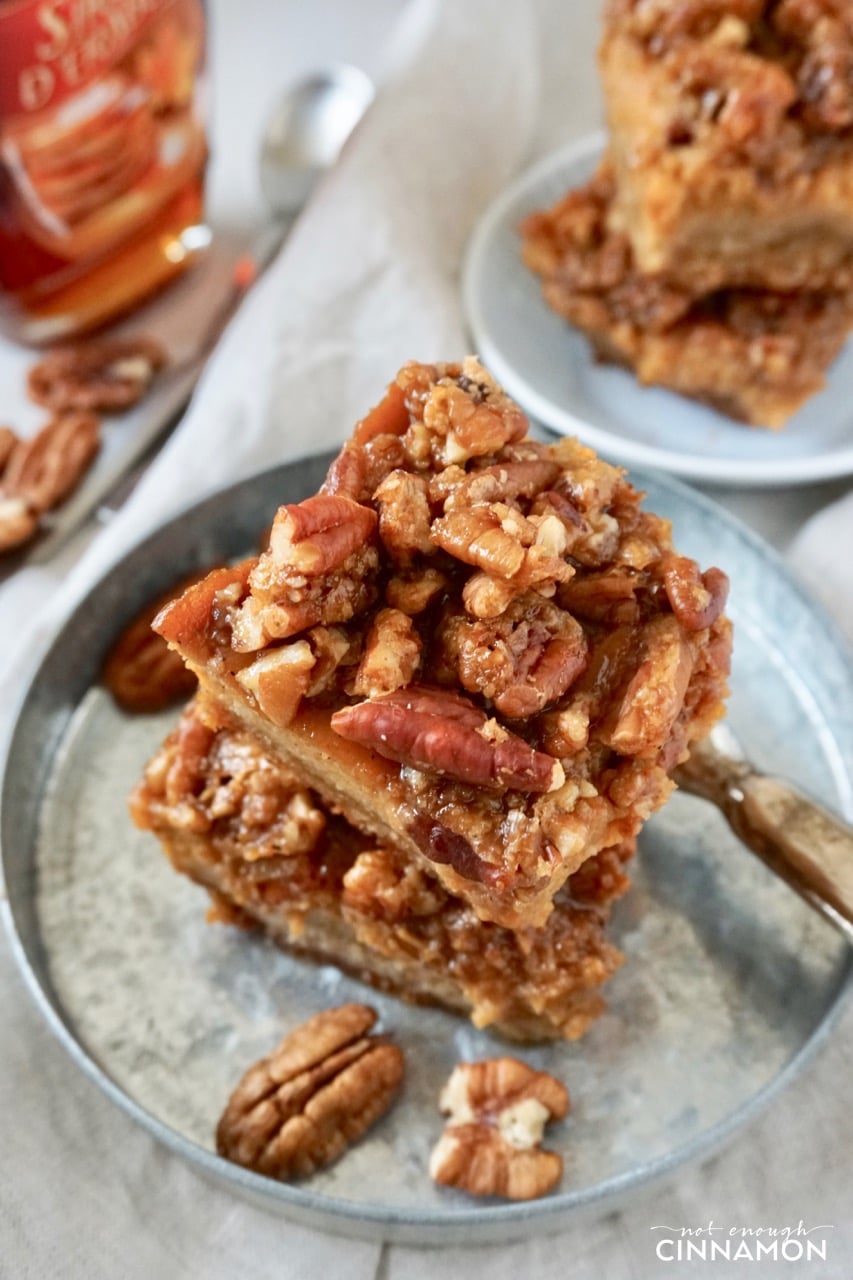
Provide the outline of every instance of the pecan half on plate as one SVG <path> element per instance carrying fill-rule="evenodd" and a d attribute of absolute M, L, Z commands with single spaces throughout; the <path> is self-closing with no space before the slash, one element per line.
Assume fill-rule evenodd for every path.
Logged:
<path fill-rule="evenodd" d="M 139 714 L 152 714 L 189 697 L 196 688 L 197 680 L 179 655 L 169 647 L 166 641 L 152 630 L 151 624 L 162 608 L 207 573 L 206 569 L 182 579 L 144 607 L 119 636 L 108 653 L 101 671 L 102 682 L 124 710 Z"/>
<path fill-rule="evenodd" d="M 361 1004 L 348 1004 L 318 1014 L 286 1036 L 272 1054 L 252 1066 L 235 1089 L 216 1130 L 217 1150 L 223 1157 L 266 1176 L 285 1181 L 307 1176 L 335 1161 L 389 1109 L 403 1080 L 404 1059 L 400 1049 L 370 1034 L 377 1016 L 374 1010 Z"/>
<path fill-rule="evenodd" d="M 541 1149 L 541 1139 L 547 1121 L 563 1119 L 569 1110 L 569 1096 L 564 1086 L 548 1073 L 536 1071 L 517 1059 L 507 1057 L 457 1065 L 440 1097 L 440 1110 L 450 1116 L 446 1128 L 431 1155 L 429 1168 L 432 1179 L 442 1184 L 456 1187 L 476 1196 L 496 1196 L 516 1200 L 539 1198 L 554 1188 L 562 1176 L 563 1160 L 558 1153 Z"/>

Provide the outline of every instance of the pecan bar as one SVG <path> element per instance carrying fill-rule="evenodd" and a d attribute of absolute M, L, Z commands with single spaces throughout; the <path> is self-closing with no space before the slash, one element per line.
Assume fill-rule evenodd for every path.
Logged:
<path fill-rule="evenodd" d="M 149 765 L 131 800 L 136 824 L 155 833 L 174 866 L 212 892 L 216 920 L 261 926 L 277 944 L 303 957 L 337 965 L 360 979 L 413 1001 L 435 1003 L 520 1041 L 579 1037 L 604 1008 L 599 987 L 621 964 L 621 954 L 604 936 L 611 903 L 629 887 L 623 864 L 633 849 L 628 845 L 596 855 L 568 880 L 545 927 L 516 933 L 479 921 L 466 903 L 449 895 L 429 873 L 351 827 L 269 757 L 249 733 L 224 725 L 220 709 L 196 699 Z"/>
<path fill-rule="evenodd" d="M 671 791 L 670 772 L 721 713 L 730 647 L 725 575 L 675 555 L 667 523 L 646 512 L 623 474 L 571 439 L 545 446 L 527 438 L 527 419 L 473 357 L 458 365 L 405 365 L 378 407 L 358 424 L 317 495 L 279 509 L 262 556 L 213 573 L 163 610 L 154 625 L 198 675 L 202 687 L 331 807 L 386 846 L 432 871 L 447 891 L 471 904 L 479 918 L 512 929 L 545 923 L 556 892 L 589 856 L 629 841 Z"/>
<path fill-rule="evenodd" d="M 544 297 L 554 310 L 587 335 L 599 359 L 631 368 L 641 383 L 659 385 L 708 404 L 731 417 L 753 425 L 779 428 L 807 399 L 823 387 L 827 370 L 841 349 L 853 322 L 853 303 L 848 293 L 814 291 L 789 294 L 753 289 L 725 289 L 699 297 L 659 275 L 639 271 L 631 241 L 622 226 L 612 165 L 606 159 L 589 183 L 563 197 L 553 208 L 529 216 L 521 226 L 525 264 L 541 277 Z"/>
<path fill-rule="evenodd" d="M 853 27 L 848 0 L 638 0 L 608 0 L 600 62 L 617 182 L 619 209 L 641 272 L 663 274 L 697 295 L 728 286 L 751 286 L 785 291 L 848 288 L 853 280 Z"/>

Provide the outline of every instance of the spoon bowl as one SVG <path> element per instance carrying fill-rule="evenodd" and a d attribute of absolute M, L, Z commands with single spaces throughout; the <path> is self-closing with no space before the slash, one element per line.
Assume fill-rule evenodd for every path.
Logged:
<path fill-rule="evenodd" d="M 353 66 L 340 65 L 321 70 L 299 82 L 284 94 L 270 116 L 262 140 L 260 160 L 260 179 L 263 195 L 272 212 L 278 217 L 294 217 L 306 202 L 319 177 L 335 163 L 345 143 L 374 97 L 374 87 L 367 75 Z"/>

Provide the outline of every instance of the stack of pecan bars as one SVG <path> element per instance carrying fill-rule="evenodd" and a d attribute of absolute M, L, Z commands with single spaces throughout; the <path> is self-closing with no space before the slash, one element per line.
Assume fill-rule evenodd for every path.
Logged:
<path fill-rule="evenodd" d="M 604 1007 L 599 989 L 622 960 L 604 933 L 611 904 L 628 886 L 625 868 L 642 823 L 671 793 L 671 771 L 722 713 L 730 649 L 725 577 L 673 552 L 668 522 L 646 512 L 623 474 L 571 439 L 547 445 L 527 439 L 527 419 L 475 359 L 452 365 L 407 364 L 340 452 L 317 496 L 279 508 L 262 555 L 209 574 L 162 611 L 154 626 L 199 678 L 199 693 L 148 768 L 132 799 L 135 819 L 158 835 L 174 865 L 211 890 L 219 918 L 260 925 L 285 948 L 326 961 L 410 999 L 436 1002 L 519 1040 L 579 1037 Z"/>
<path fill-rule="evenodd" d="M 609 150 L 591 181 L 523 224 L 525 263 L 541 277 L 547 303 L 588 335 L 599 358 L 631 367 L 641 382 L 669 387 L 753 425 L 780 427 L 819 388 L 853 325 L 853 11 L 850 0 L 607 0 L 600 61 L 610 134 Z"/>

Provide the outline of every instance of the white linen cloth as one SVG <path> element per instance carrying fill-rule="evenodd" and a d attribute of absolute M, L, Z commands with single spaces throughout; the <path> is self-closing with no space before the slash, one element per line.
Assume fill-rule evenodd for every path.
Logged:
<path fill-rule="evenodd" d="M 183 424 L 120 515 L 70 571 L 81 542 L 49 566 L 27 570 L 0 592 L 0 713 L 9 720 L 26 658 L 9 638 L 30 651 L 61 611 L 138 538 L 195 495 L 264 465 L 339 442 L 405 358 L 456 358 L 466 347 L 457 294 L 458 267 L 467 236 L 486 203 L 520 165 L 535 135 L 538 150 L 585 131 L 598 121 L 591 48 L 598 6 L 483 0 L 414 0 L 391 44 L 388 79 L 368 120 L 295 229 L 284 251 L 227 332 Z M 655 1258 L 649 1228 L 653 1223 L 829 1224 L 830 1259 L 816 1275 L 847 1278 L 853 1250 L 853 1125 L 847 1092 L 853 1069 L 853 1012 L 849 1008 L 820 1059 L 803 1072 L 752 1128 L 706 1166 L 681 1172 L 670 1187 L 647 1190 L 617 1214 L 576 1224 L 560 1236 L 495 1248 L 442 1252 L 337 1239 L 295 1226 L 208 1183 L 126 1118 L 74 1069 L 33 1010 L 4 939 L 0 948 L 0 1278 L 114 1280 L 192 1277 L 430 1277 L 442 1272 L 483 1276 L 639 1278 L 670 1274 Z M 844 547 L 828 511 L 802 540 L 801 547 Z M 568 31 L 587 54 L 575 79 L 564 75 L 567 45 L 547 33 Z M 716 1262 L 713 1275 L 741 1275 L 742 1267 Z M 537 81 L 546 108 L 537 118 Z M 851 594 L 849 577 L 832 595 Z"/>

